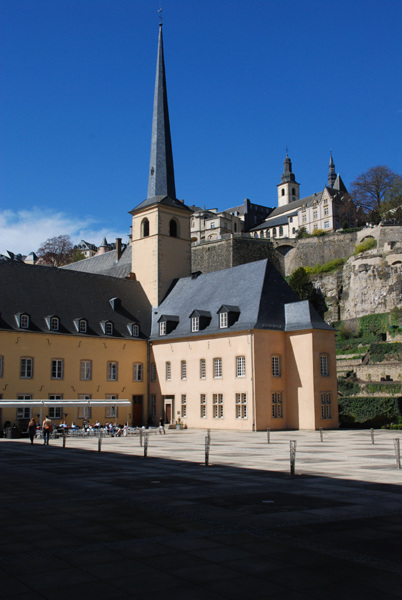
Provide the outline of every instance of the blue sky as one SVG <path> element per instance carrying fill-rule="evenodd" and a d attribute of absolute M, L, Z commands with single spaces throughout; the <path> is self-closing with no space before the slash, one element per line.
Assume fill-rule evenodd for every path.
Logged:
<path fill-rule="evenodd" d="M 398 0 L 310 0 L 306 3 L 293 0 L 271 2 L 262 0 L 163 0 L 164 43 L 177 195 L 187 203 L 222 209 L 242 203 L 246 197 L 259 204 L 274 206 L 287 145 L 302 197 L 322 189 L 326 182 L 331 147 L 336 168 L 347 186 L 356 176 L 375 165 L 384 164 L 401 174 L 402 87 L 400 74 L 402 1 Z M 99 244 L 102 238 L 128 237 L 131 209 L 146 198 L 160 1 L 154 0 L 0 0 L 0 253 L 36 251 L 42 241 L 59 234 L 70 234 L 75 243 L 82 239 Z"/>

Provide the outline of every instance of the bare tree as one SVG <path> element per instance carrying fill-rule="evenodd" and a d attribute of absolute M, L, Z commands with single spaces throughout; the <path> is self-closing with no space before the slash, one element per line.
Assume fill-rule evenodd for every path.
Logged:
<path fill-rule="evenodd" d="M 60 235 L 55 237 L 50 238 L 43 242 L 37 252 L 37 255 L 46 263 L 58 267 L 66 264 L 72 261 L 73 246 L 69 235 Z"/>
<path fill-rule="evenodd" d="M 389 194 L 398 180 L 401 181 L 401 176 L 384 166 L 377 166 L 371 168 L 357 177 L 351 184 L 350 194 L 357 205 L 363 208 L 364 212 L 370 212 L 375 211 L 379 213 L 383 202 L 387 200 Z"/>

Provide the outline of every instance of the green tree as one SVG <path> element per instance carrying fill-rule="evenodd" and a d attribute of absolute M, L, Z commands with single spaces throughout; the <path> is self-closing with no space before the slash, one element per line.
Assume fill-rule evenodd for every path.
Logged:
<path fill-rule="evenodd" d="M 303 267 L 297 268 L 289 278 L 289 284 L 295 293 L 299 296 L 301 300 L 309 300 L 322 317 L 328 309 L 324 297 L 320 289 L 315 288 L 305 268 Z"/>

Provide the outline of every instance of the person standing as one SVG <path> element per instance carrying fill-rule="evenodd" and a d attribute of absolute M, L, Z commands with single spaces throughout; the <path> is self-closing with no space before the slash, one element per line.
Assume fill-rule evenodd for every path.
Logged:
<path fill-rule="evenodd" d="M 35 435 L 36 433 L 36 422 L 34 418 L 32 417 L 28 425 L 28 431 L 31 444 L 33 444 Z"/>
<path fill-rule="evenodd" d="M 159 421 L 159 433 L 161 436 L 162 432 L 164 434 L 166 434 L 165 428 L 164 425 L 164 420 L 162 416 Z"/>
<path fill-rule="evenodd" d="M 44 445 L 49 445 L 49 441 L 50 433 L 51 433 L 53 429 L 53 425 L 51 420 L 50 420 L 48 416 L 47 415 L 42 424 L 42 429 L 43 435 Z"/>

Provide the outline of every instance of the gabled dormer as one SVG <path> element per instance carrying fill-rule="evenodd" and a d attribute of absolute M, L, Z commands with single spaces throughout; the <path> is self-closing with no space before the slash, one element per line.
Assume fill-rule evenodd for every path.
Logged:
<path fill-rule="evenodd" d="M 48 329 L 50 331 L 59 331 L 60 329 L 60 320 L 58 316 L 56 315 L 49 315 L 45 317 L 45 321 Z"/>
<path fill-rule="evenodd" d="M 129 322 L 131 323 L 127 323 L 127 328 L 129 332 L 129 334 L 133 337 L 140 337 L 140 327 L 138 323 L 134 322 Z"/>
<path fill-rule="evenodd" d="M 81 317 L 82 318 L 75 318 L 73 321 L 75 328 L 78 334 L 79 333 L 86 334 L 88 331 L 88 323 L 86 319 Z"/>
<path fill-rule="evenodd" d="M 219 316 L 219 328 L 224 329 L 232 326 L 238 319 L 240 315 L 240 309 L 238 306 L 230 305 L 222 305 L 217 312 Z"/>
<path fill-rule="evenodd" d="M 159 335 L 162 336 L 170 334 L 177 326 L 180 320 L 179 316 L 173 315 L 163 315 L 158 319 L 159 327 Z"/>
<path fill-rule="evenodd" d="M 196 309 L 189 315 L 191 326 L 191 332 L 196 332 L 204 329 L 210 324 L 212 317 L 211 313 L 209 311 L 205 311 Z"/>
<path fill-rule="evenodd" d="M 114 333 L 114 326 L 112 321 L 108 320 L 101 320 L 100 323 L 101 328 L 104 335 L 112 336 Z"/>

